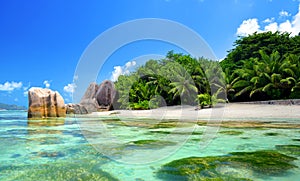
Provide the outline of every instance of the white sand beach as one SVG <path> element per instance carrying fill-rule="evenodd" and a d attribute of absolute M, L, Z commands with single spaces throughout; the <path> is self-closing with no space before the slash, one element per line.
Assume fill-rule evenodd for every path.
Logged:
<path fill-rule="evenodd" d="M 146 110 L 117 110 L 106 112 L 99 112 L 93 113 L 89 116 L 107 116 L 112 115 L 120 117 L 128 117 L 139 118 L 143 117 L 147 118 L 164 119 L 175 119 L 192 120 L 211 119 L 209 118 L 218 119 L 225 119 L 240 120 L 255 119 L 264 118 L 262 119 L 271 118 L 282 118 L 295 119 L 300 118 L 300 105 L 279 105 L 257 104 L 251 104 L 231 103 L 219 105 L 213 108 L 208 108 L 197 110 L 192 106 L 174 106 L 164 107 L 156 109 Z"/>

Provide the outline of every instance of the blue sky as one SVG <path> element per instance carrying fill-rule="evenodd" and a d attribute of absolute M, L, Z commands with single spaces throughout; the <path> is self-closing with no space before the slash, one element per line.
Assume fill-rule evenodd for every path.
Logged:
<path fill-rule="evenodd" d="M 12 0 L 10 1 L 0 1 L 0 102 L 27 106 L 28 102 L 26 92 L 31 87 L 47 87 L 60 92 L 67 102 L 72 101 L 71 93 L 74 87 L 73 80 L 77 64 L 86 47 L 99 35 L 110 28 L 124 22 L 142 18 L 159 18 L 171 20 L 182 24 L 197 32 L 211 47 L 218 59 L 224 58 L 232 46 L 238 35 L 244 36 L 256 31 L 261 32 L 268 30 L 273 31 L 289 31 L 294 35 L 299 33 L 300 24 L 299 0 L 147 0 L 125 0 L 64 1 L 57 0 L 45 1 L 24 1 Z M 165 55 L 167 51 L 173 49 L 177 52 L 183 51 L 179 48 L 158 41 L 150 41 L 146 42 L 139 42 L 123 47 L 112 55 L 102 68 L 97 78 L 98 84 L 104 79 L 110 79 L 114 76 L 128 72 L 135 63 L 133 59 L 149 54 Z"/>

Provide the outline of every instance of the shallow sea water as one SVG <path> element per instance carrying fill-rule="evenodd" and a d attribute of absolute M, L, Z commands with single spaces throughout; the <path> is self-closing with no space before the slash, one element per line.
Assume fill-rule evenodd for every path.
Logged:
<path fill-rule="evenodd" d="M 160 180 L 157 174 L 162 165 L 178 159 L 189 157 L 201 157 L 226 155 L 232 152 L 245 152 L 263 150 L 275 150 L 275 145 L 300 145 L 300 129 L 254 128 L 212 128 L 212 131 L 204 125 L 188 124 L 180 127 L 168 126 L 156 126 L 160 122 L 156 120 L 148 120 L 135 122 L 137 120 L 111 120 L 104 118 L 81 118 L 69 117 L 64 119 L 46 120 L 27 120 L 27 112 L 19 111 L 0 111 L 0 180 L 133 180 L 137 181 L 148 180 Z M 296 181 L 300 179 L 300 155 L 291 155 L 299 159 L 293 162 L 298 168 L 294 168 L 280 175 L 272 176 L 258 175 L 249 169 L 225 167 L 218 168 L 218 171 L 226 173 L 230 172 L 252 180 L 265 180 Z M 237 134 L 225 134 L 229 131 L 236 131 Z M 276 122 L 288 122 L 289 120 L 276 120 Z M 290 123 L 294 123 L 299 120 L 292 119 Z"/>

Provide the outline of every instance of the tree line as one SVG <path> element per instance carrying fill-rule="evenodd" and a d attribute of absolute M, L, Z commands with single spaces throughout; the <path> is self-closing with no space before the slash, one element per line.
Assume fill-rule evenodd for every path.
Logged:
<path fill-rule="evenodd" d="M 185 104 L 190 105 L 197 105 L 201 108 L 208 106 L 210 107 L 218 102 L 252 101 L 274 99 L 300 98 L 300 36 L 291 37 L 289 33 L 269 32 L 263 33 L 255 33 L 246 37 L 240 37 L 235 41 L 233 49 L 229 51 L 225 59 L 220 62 L 209 60 L 204 57 L 196 58 L 180 53 L 168 52 L 165 58 L 160 60 L 150 60 L 127 75 L 121 75 L 115 83 L 118 94 L 117 100 L 121 109 L 149 109 L 164 106 Z"/>

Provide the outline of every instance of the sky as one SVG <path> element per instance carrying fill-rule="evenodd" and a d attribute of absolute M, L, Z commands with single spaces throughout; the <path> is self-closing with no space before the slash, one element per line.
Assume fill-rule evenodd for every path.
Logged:
<path fill-rule="evenodd" d="M 63 97 L 66 103 L 73 101 L 72 94 L 76 89 L 76 85 L 73 81 L 77 79 L 75 72 L 84 52 L 96 38 L 119 24 L 138 19 L 149 18 L 155 18 L 164 19 L 179 23 L 200 35 L 213 51 L 218 60 L 222 60 L 227 55 L 227 51 L 233 48 L 234 41 L 240 36 L 246 36 L 255 32 L 273 31 L 290 32 L 292 36 L 298 35 L 300 28 L 300 0 L 142 0 L 115 0 L 67 1 L 54 0 L 48 1 L 44 0 L 38 1 L 29 0 L 25 1 L 16 0 L 0 1 L 0 103 L 28 106 L 27 91 L 32 87 L 43 87 L 58 91 Z M 106 79 L 116 80 L 119 75 L 128 73 L 143 62 L 150 55 L 162 58 L 169 50 L 186 53 L 182 48 L 168 43 L 154 40 L 146 40 L 134 42 L 119 48 L 105 61 L 95 80 L 99 83 Z M 112 37 L 104 43 L 112 43 L 117 40 Z M 98 50 L 100 55 L 102 50 Z"/>

